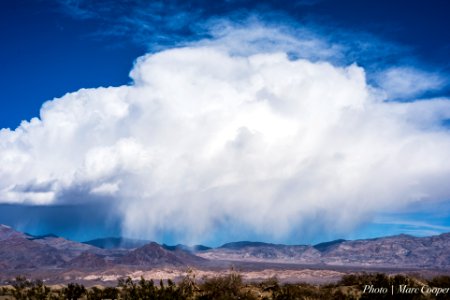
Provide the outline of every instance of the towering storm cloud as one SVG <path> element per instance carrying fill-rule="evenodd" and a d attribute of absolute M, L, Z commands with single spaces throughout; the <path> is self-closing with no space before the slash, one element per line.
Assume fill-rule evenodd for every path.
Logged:
<path fill-rule="evenodd" d="M 450 198 L 450 189 L 445 182 L 450 177 L 450 133 L 443 124 L 450 118 L 450 99 L 392 102 L 389 95 L 415 96 L 422 89 L 435 88 L 420 71 L 399 68 L 388 70 L 377 77 L 378 89 L 367 83 L 365 70 L 356 63 L 341 67 L 321 60 L 293 59 L 283 50 L 254 45 L 248 53 L 216 41 L 204 41 L 190 46 L 170 49 L 140 57 L 131 72 L 132 84 L 125 86 L 79 90 L 43 104 L 40 117 L 22 123 L 16 130 L 4 129 L 0 130 L 0 199 L 5 203 L 25 203 L 45 205 L 110 201 L 121 216 L 123 234 L 151 238 L 162 232 L 168 232 L 184 242 L 197 242 L 207 240 L 218 231 L 226 231 L 230 234 L 248 232 L 277 239 L 327 231 L 348 232 L 380 211 L 394 212 L 419 204 L 443 201 Z M 423 83 L 411 92 L 408 77 Z"/>

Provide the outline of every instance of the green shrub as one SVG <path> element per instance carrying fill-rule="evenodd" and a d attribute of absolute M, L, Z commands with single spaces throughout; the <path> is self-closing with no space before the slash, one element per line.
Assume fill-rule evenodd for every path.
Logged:
<path fill-rule="evenodd" d="M 249 290 L 245 291 L 244 286 L 242 280 L 242 276 L 237 273 L 233 272 L 230 274 L 225 276 L 221 276 L 212 278 L 205 278 L 204 282 L 201 286 L 201 295 L 197 298 L 202 300 L 207 299 L 227 300 L 236 299 L 257 299 Z"/>
<path fill-rule="evenodd" d="M 83 285 L 76 283 L 69 283 L 66 288 L 63 288 L 62 293 L 64 295 L 65 299 L 72 300 L 77 300 L 83 296 L 84 294 L 85 296 L 86 291 L 85 287 Z"/>

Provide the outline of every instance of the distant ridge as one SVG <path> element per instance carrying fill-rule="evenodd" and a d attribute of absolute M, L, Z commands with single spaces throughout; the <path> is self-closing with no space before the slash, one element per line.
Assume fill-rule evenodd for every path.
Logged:
<path fill-rule="evenodd" d="M 189 246 L 181 244 L 178 244 L 174 246 L 163 244 L 162 247 L 167 250 L 171 251 L 182 250 L 190 252 L 206 251 L 212 249 L 211 247 L 200 245 Z"/>
<path fill-rule="evenodd" d="M 316 249 L 322 252 L 328 250 L 334 246 L 336 246 L 347 240 L 344 239 L 338 239 L 332 241 L 320 243 L 313 246 Z"/>
<path fill-rule="evenodd" d="M 95 239 L 83 242 L 85 244 L 91 245 L 99 248 L 106 249 L 133 249 L 141 247 L 151 242 L 152 241 L 146 240 L 134 239 L 118 237 L 106 237 L 108 238 L 103 238 Z"/>
<path fill-rule="evenodd" d="M 241 249 L 247 247 L 252 247 L 271 246 L 277 246 L 274 244 L 262 242 L 243 241 L 239 241 L 237 242 L 232 242 L 224 244 L 218 248 L 231 249 Z"/>
<path fill-rule="evenodd" d="M 26 233 L 26 235 L 31 236 L 27 239 L 32 240 L 42 239 L 49 238 L 56 238 L 60 237 L 54 234 L 37 235 L 33 235 Z"/>

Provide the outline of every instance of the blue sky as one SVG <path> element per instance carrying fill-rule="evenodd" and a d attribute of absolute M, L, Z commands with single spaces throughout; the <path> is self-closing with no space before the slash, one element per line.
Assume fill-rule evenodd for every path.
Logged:
<path fill-rule="evenodd" d="M 117 1 L 49 0 L 1 1 L 0 62 L 1 92 L 0 128 L 16 129 L 22 122 L 39 116 L 43 102 L 83 89 L 106 87 L 131 86 L 144 75 L 128 76 L 139 56 L 185 47 L 225 47 L 232 57 L 284 51 L 291 61 L 305 59 L 313 63 L 326 62 L 337 68 L 345 68 L 355 63 L 363 70 L 367 84 L 382 91 L 385 103 L 408 103 L 440 98 L 442 108 L 438 120 L 421 120 L 420 112 L 400 118 L 409 120 L 421 134 L 441 134 L 435 139 L 446 141 L 449 116 L 446 112 L 450 89 L 448 81 L 450 71 L 449 4 L 445 0 L 421 1 L 359 1 L 355 0 L 247 1 L 124 1 L 119 5 Z M 450 213 L 449 191 L 443 178 L 448 169 L 436 170 L 434 161 L 426 166 L 431 183 L 399 164 L 400 174 L 421 186 L 413 197 L 420 200 L 399 200 L 392 212 L 388 208 L 363 210 L 357 221 L 345 222 L 334 233 L 329 222 L 318 222 L 322 213 L 327 220 L 332 211 L 312 210 L 310 216 L 299 213 L 298 218 L 304 219 L 280 236 L 255 229 L 259 223 L 246 217 L 234 219 L 227 215 L 212 217 L 201 226 L 215 225 L 214 236 L 199 238 L 201 230 L 193 232 L 178 231 L 162 221 L 152 223 L 155 230 L 142 230 L 142 226 L 125 222 L 131 211 L 121 215 L 124 203 L 116 198 L 103 195 L 90 198 L 82 191 L 112 188 L 122 175 L 114 173 L 95 187 L 76 181 L 68 187 L 64 178 L 56 176 L 50 167 L 45 176 L 41 174 L 46 167 L 39 166 L 36 175 L 46 179 L 19 181 L 12 190 L 41 190 L 50 186 L 56 190 L 54 198 L 44 204 L 25 198 L 1 201 L 0 221 L 29 232 L 42 233 L 51 232 L 79 240 L 100 236 L 125 234 L 154 239 L 160 242 L 195 241 L 215 244 L 240 239 L 248 239 L 292 243 L 318 242 L 335 238 L 358 238 L 401 233 L 424 235 L 450 231 Z M 440 152 L 446 144 L 425 148 L 446 166 L 449 156 Z M 297 190 L 289 185 L 302 186 L 306 180 L 290 177 L 284 185 L 283 194 Z M 86 210 L 96 219 L 108 222 L 86 222 Z M 20 149 L 9 141 L 2 147 L 7 150 Z M 186 219 L 180 226 L 202 227 Z M 421 157 L 418 153 L 403 163 L 408 164 Z M 177 210 L 165 217 L 178 219 Z M 158 200 L 140 200 L 134 203 L 154 203 Z M 39 148 L 33 141 L 22 147 Z M 435 109 L 424 107 L 433 116 L 438 114 Z M 404 123 L 397 128 L 403 137 Z M 297 207 L 305 211 L 316 205 Z M 14 177 L 5 171 L 1 178 Z M 73 217 L 60 218 L 69 211 Z M 139 197 L 129 193 L 119 197 Z M 33 159 L 40 159 L 40 154 L 33 153 Z M 406 179 L 397 184 L 408 186 Z M 386 190 L 394 195 L 402 191 Z M 125 137 L 136 138 L 138 132 Z M 188 196 L 196 200 L 196 192 Z M 230 229 L 241 226 L 247 230 Z M 151 120 L 163 116 L 155 114 Z M 0 188 L 11 189 L 11 184 Z M 174 83 L 173 89 L 182 88 Z"/>

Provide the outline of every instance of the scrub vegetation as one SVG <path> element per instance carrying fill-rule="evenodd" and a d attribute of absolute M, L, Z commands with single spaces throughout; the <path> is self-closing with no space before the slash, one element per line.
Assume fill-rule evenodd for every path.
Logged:
<path fill-rule="evenodd" d="M 186 276 L 176 283 L 170 280 L 156 282 L 152 280 L 141 279 L 134 282 L 130 277 L 120 279 L 115 287 L 105 287 L 95 286 L 87 288 L 78 283 L 72 283 L 56 288 L 47 286 L 40 280 L 29 280 L 24 277 L 17 277 L 8 284 L 0 289 L 0 300 L 13 299 L 40 300 L 53 299 L 57 300 L 70 299 L 96 300 L 103 299 L 145 300 L 156 299 L 173 300 L 171 299 L 202 300 L 215 299 L 219 300 L 238 299 L 248 300 L 259 299 L 287 300 L 292 299 L 449 299 L 450 276 L 441 276 L 427 280 L 423 278 L 403 275 L 389 275 L 378 273 L 373 274 L 369 273 L 346 275 L 337 284 L 313 285 L 304 283 L 288 284 L 282 284 L 274 277 L 261 282 L 244 282 L 241 275 L 235 271 L 227 275 L 197 280 L 191 271 Z"/>

